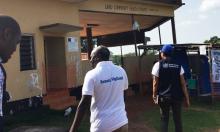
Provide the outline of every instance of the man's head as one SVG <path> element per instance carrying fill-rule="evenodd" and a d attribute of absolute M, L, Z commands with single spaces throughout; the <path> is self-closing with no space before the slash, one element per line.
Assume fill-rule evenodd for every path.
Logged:
<path fill-rule="evenodd" d="M 95 67 L 99 62 L 104 61 L 108 61 L 110 56 L 110 52 L 107 47 L 101 45 L 99 46 L 94 49 L 93 50 L 91 54 L 91 57 L 90 62 L 92 63 L 92 67 L 95 68 Z"/>
<path fill-rule="evenodd" d="M 167 44 L 163 46 L 161 50 L 161 55 L 162 59 L 166 58 L 167 57 L 171 57 L 172 53 L 173 53 L 173 49 L 172 45 L 168 44 Z"/>
<path fill-rule="evenodd" d="M 20 43 L 21 36 L 21 32 L 19 24 L 13 18 L 8 16 L 4 16 L 0 15 L 0 56 L 2 63 L 6 63 L 10 58 L 13 53 L 16 49 L 17 44 Z"/>

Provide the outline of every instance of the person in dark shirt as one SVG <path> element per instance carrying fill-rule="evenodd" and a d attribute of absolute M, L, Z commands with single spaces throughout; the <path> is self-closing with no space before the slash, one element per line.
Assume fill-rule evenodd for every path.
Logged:
<path fill-rule="evenodd" d="M 161 60 L 154 64 L 152 71 L 153 79 L 153 101 L 160 106 L 161 118 L 161 132 L 168 132 L 168 127 L 170 108 L 172 109 L 174 123 L 175 125 L 175 132 L 181 132 L 183 131 L 181 118 L 181 109 L 184 96 L 186 101 L 186 106 L 189 107 L 190 105 L 189 96 L 187 90 L 185 81 L 184 76 L 184 71 L 181 65 L 177 63 L 172 59 L 172 55 L 173 47 L 170 45 L 164 45 L 162 48 L 160 56 L 161 56 Z"/>
<path fill-rule="evenodd" d="M 0 132 L 3 132 L 3 115 L 4 107 L 6 103 L 9 99 L 9 95 L 6 90 L 6 72 L 2 64 L 5 63 L 7 63 L 13 53 L 16 49 L 17 45 L 20 41 L 21 37 L 21 32 L 19 24 L 11 17 L 7 16 L 0 15 Z"/>

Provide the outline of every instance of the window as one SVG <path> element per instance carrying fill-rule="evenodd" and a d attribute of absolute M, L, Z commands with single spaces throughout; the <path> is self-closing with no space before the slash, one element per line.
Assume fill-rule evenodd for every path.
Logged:
<path fill-rule="evenodd" d="M 81 52 L 83 53 L 87 53 L 88 51 L 88 45 L 87 38 L 81 38 Z M 92 41 L 94 47 L 96 47 L 98 42 L 97 43 L 98 39 L 97 38 L 93 38 Z"/>
<path fill-rule="evenodd" d="M 21 71 L 30 70 L 36 69 L 35 54 L 34 41 L 34 37 L 31 35 L 23 35 L 21 39 L 20 46 L 20 69 Z"/>

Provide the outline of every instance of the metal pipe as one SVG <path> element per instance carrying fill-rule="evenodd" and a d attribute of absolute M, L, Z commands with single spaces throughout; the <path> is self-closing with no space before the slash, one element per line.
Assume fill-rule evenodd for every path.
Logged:
<path fill-rule="evenodd" d="M 158 26 L 158 30 L 159 34 L 160 45 L 162 45 L 161 36 L 160 26 Z"/>
<path fill-rule="evenodd" d="M 121 66 L 123 67 L 124 66 L 123 57 L 123 53 L 122 46 L 120 46 L 121 54 Z"/>
<path fill-rule="evenodd" d="M 135 54 L 137 57 L 137 43 L 136 40 L 137 42 L 136 37 L 136 29 L 133 29 L 134 19 L 133 13 L 131 16 L 132 23 L 132 27 L 134 39 L 135 50 Z"/>
<path fill-rule="evenodd" d="M 175 24 L 175 20 L 173 16 L 171 19 L 172 32 L 173 40 L 173 44 L 177 44 L 176 33 Z"/>
<path fill-rule="evenodd" d="M 90 55 L 93 49 L 92 36 L 92 27 L 88 27 L 86 28 L 87 38 L 87 44 L 88 50 L 87 50 L 89 61 L 91 59 Z"/>

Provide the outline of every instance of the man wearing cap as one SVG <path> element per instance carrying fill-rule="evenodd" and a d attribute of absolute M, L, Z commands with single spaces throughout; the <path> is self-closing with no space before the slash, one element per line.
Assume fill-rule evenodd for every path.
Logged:
<path fill-rule="evenodd" d="M 90 132 L 128 132 L 128 120 L 127 115 L 125 109 L 124 96 L 124 92 L 128 87 L 128 81 L 127 76 L 125 70 L 121 67 L 115 65 L 109 60 L 110 52 L 107 47 L 99 46 L 93 50 L 91 54 L 91 61 L 93 69 L 88 72 L 85 77 L 83 86 L 82 91 L 82 98 L 77 109 L 74 121 L 71 127 L 70 132 L 76 132 L 78 128 L 83 116 L 85 113 L 86 109 L 90 107 L 91 114 L 90 119 L 91 124 L 90 128 Z"/>
<path fill-rule="evenodd" d="M 8 62 L 8 61 L 11 57 L 11 56 L 16 49 L 17 44 L 20 42 L 21 36 L 21 32 L 20 27 L 16 21 L 12 18 L 8 16 L 6 16 L 0 15 L 0 132 L 3 132 L 3 113 L 5 104 L 9 98 L 9 96 L 6 91 L 6 72 L 2 64 Z"/>
<path fill-rule="evenodd" d="M 182 127 L 181 114 L 181 110 L 183 98 L 185 97 L 186 105 L 188 108 L 190 105 L 190 103 L 188 94 L 184 77 L 184 71 L 181 65 L 175 62 L 172 58 L 172 53 L 173 49 L 172 45 L 164 45 L 161 50 L 161 59 L 159 62 L 155 63 L 152 70 L 153 80 L 153 93 L 152 97 L 155 104 L 159 104 L 160 108 L 161 118 L 161 132 L 168 132 L 168 127 L 170 108 L 172 109 L 173 117 L 175 128 L 175 132 L 181 132 L 183 131 Z"/>

